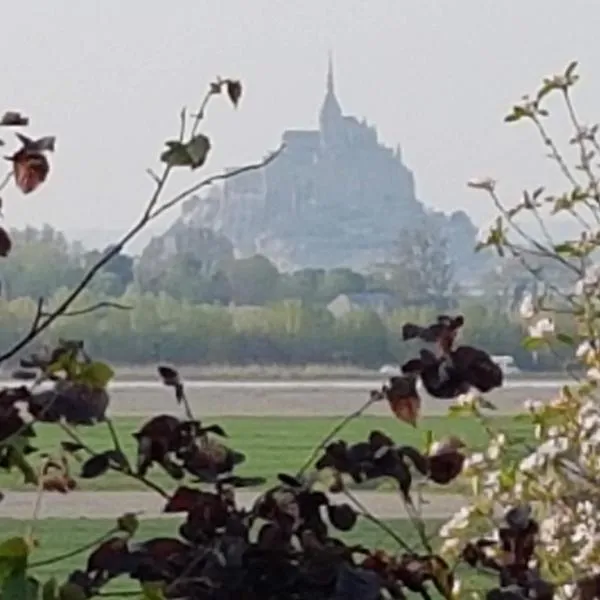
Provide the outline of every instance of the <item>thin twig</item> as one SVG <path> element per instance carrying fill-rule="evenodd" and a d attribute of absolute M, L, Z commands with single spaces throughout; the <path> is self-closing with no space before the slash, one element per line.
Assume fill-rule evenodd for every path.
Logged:
<path fill-rule="evenodd" d="M 359 417 L 373 404 L 378 401 L 378 398 L 370 397 L 360 408 L 343 418 L 323 439 L 313 450 L 303 465 L 297 473 L 296 477 L 301 477 L 311 465 L 321 450 L 325 448 L 330 441 L 345 427 L 352 421 Z"/>
<path fill-rule="evenodd" d="M 6 187 L 13 177 L 13 172 L 9 171 L 0 183 L 0 191 L 1 191 Z"/>
<path fill-rule="evenodd" d="M 48 327 L 69 308 L 99 271 L 115 256 L 151 221 L 168 209 L 179 203 L 198 190 L 217 181 L 228 179 L 241 173 L 262 168 L 274 160 L 281 150 L 280 149 L 262 161 L 239 169 L 211 176 L 182 192 L 156 210 L 152 211 L 163 189 L 172 167 L 166 166 L 161 178 L 161 186 L 157 185 L 155 192 L 149 202 L 146 210 L 138 222 L 94 265 L 90 269 L 62 303 L 46 317 L 40 320 L 36 328 L 30 331 L 18 342 L 9 349 L 0 355 L 0 364 L 19 352 Z"/>
<path fill-rule="evenodd" d="M 414 554 L 414 549 L 397 534 L 383 521 L 374 516 L 365 505 L 360 502 L 360 500 L 346 488 L 344 488 L 343 492 L 346 497 L 354 503 L 364 517 L 376 525 L 392 538 L 406 551 L 411 554 Z"/>
<path fill-rule="evenodd" d="M 99 537 L 75 549 L 56 556 L 35 562 L 29 563 L 28 568 L 35 568 L 42 567 L 66 560 L 95 547 L 100 544 L 113 535 L 117 533 L 120 530 L 116 527 L 111 529 Z"/>
<path fill-rule="evenodd" d="M 104 308 L 112 308 L 120 310 L 133 310 L 133 306 L 121 304 L 116 302 L 103 301 L 105 302 L 100 302 L 79 310 L 65 311 L 59 316 L 62 317 L 71 317 L 84 315 Z M 47 317 L 53 313 L 45 311 L 41 311 L 41 317 Z"/>
<path fill-rule="evenodd" d="M 164 498 L 168 500 L 170 496 L 164 489 L 154 482 L 133 472 L 132 470 L 126 471 L 122 468 L 110 463 L 109 468 L 126 476 L 136 480 L 155 491 Z M 82 449 L 92 456 L 96 456 L 98 454 L 88 445 L 66 424 L 59 421 L 59 425 L 71 439 L 81 446 Z"/>
<path fill-rule="evenodd" d="M 207 186 L 219 181 L 231 178 L 239 175 L 245 173 L 260 169 L 268 165 L 278 157 L 286 146 L 282 144 L 280 147 L 270 154 L 262 161 L 244 166 L 236 169 L 211 176 L 198 183 L 193 185 L 163 204 L 151 213 L 151 219 L 156 218 L 165 211 L 168 210 L 192 194 Z"/>

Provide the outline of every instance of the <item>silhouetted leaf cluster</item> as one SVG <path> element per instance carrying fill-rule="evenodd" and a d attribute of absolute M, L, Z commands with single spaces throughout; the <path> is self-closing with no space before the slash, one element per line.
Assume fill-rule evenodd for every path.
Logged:
<path fill-rule="evenodd" d="M 88 557 L 85 569 L 72 572 L 67 583 L 85 598 L 90 598 L 99 592 L 106 583 L 118 577 L 137 579 L 144 586 L 158 586 L 165 598 L 234 599 L 262 600 L 266 598 L 308 600 L 403 599 L 407 590 L 418 592 L 428 600 L 430 583 L 447 598 L 453 585 L 453 576 L 447 564 L 439 556 L 408 554 L 393 556 L 359 546 L 350 546 L 331 534 L 331 530 L 348 531 L 354 527 L 359 515 L 347 504 L 335 504 L 323 493 L 312 490 L 305 482 L 287 474 L 279 474 L 279 484 L 265 492 L 249 510 L 237 505 L 235 489 L 250 483 L 233 475 L 221 478 L 210 492 L 183 486 L 178 488 L 164 507 L 165 512 L 186 514 L 177 537 L 159 537 L 140 542 L 132 540 L 136 527 L 120 527 L 124 535 L 116 535 L 101 543 Z M 119 521 L 132 520 L 132 515 L 125 515 Z"/>
<path fill-rule="evenodd" d="M 222 474 L 231 472 L 235 466 L 245 461 L 245 456 L 219 442 L 214 436 L 226 437 L 225 431 L 218 425 L 205 426 L 199 421 L 183 421 L 171 415 L 158 415 L 145 423 L 138 432 L 133 434 L 138 444 L 137 472 L 139 476 L 144 477 L 153 463 L 159 464 L 171 477 L 178 480 L 183 478 L 186 471 L 199 481 L 213 482 Z"/>
<path fill-rule="evenodd" d="M 531 507 L 526 504 L 509 509 L 504 518 L 504 522 L 498 531 L 498 539 L 479 539 L 466 545 L 462 552 L 462 560 L 471 567 L 481 567 L 498 573 L 498 586 L 487 593 L 488 600 L 517 600 L 531 598 L 542 600 L 552 600 L 555 592 L 555 586 L 543 578 L 538 567 L 535 551 L 538 540 L 539 526 L 531 515 Z M 577 583 L 581 589 L 594 587 L 589 578 Z M 588 596 L 583 595 L 580 597 L 592 600 L 597 595 L 593 594 Z"/>
<path fill-rule="evenodd" d="M 72 425 L 91 425 L 104 420 L 109 403 L 109 397 L 106 387 L 114 375 L 112 368 L 102 362 L 92 360 L 85 352 L 83 342 L 76 340 L 61 340 L 53 349 L 45 348 L 43 352 L 32 354 L 29 358 L 21 360 L 21 369 L 13 373 L 13 377 L 38 382 L 52 382 L 50 389 L 33 390 L 26 400 L 29 411 L 36 420 L 42 422 L 57 422 L 63 420 Z"/>
<path fill-rule="evenodd" d="M 434 345 L 434 351 L 424 348 L 420 350 L 419 357 L 407 361 L 402 367 L 403 376 L 391 378 L 391 385 L 382 389 L 379 396 L 387 398 L 394 413 L 401 419 L 414 424 L 420 403 L 417 391 L 415 378 L 419 378 L 428 393 L 436 398 L 451 399 L 468 392 L 472 389 L 484 393 L 501 386 L 503 382 L 503 374 L 501 369 L 485 351 L 466 345 L 455 346 L 457 336 L 464 323 L 463 315 L 452 317 L 445 315 L 439 315 L 436 322 L 424 327 L 409 322 L 402 327 L 402 336 L 404 340 L 418 339 Z"/>
<path fill-rule="evenodd" d="M 334 474 L 334 480 L 330 488 L 330 492 L 338 492 L 344 489 L 343 475 L 348 475 L 355 484 L 382 478 L 389 478 L 395 481 L 406 501 L 411 502 L 412 468 L 436 483 L 444 485 L 454 480 L 461 472 L 464 461 L 464 455 L 461 451 L 463 444 L 456 438 L 449 438 L 436 446 L 431 454 L 424 454 L 414 447 L 405 445 L 396 445 L 390 437 L 380 431 L 375 430 L 370 433 L 367 441 L 350 444 L 343 440 L 335 441 L 327 445 L 315 465 L 318 472 L 330 468 Z"/>

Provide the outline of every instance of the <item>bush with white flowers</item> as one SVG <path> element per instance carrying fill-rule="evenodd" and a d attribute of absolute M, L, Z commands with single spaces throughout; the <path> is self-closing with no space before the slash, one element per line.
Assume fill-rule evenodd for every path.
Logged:
<path fill-rule="evenodd" d="M 518 458 L 503 432 L 496 432 L 478 396 L 462 396 L 457 410 L 475 414 L 489 429 L 488 449 L 473 453 L 465 462 L 463 473 L 472 481 L 469 502 L 440 529 L 445 558 L 498 567 L 500 578 L 498 587 L 488 594 L 488 598 L 580 598 L 590 600 L 600 596 L 600 370 L 600 266 L 595 260 L 600 243 L 600 144 L 597 137 L 598 127 L 581 123 L 573 102 L 573 88 L 578 79 L 575 63 L 571 63 L 563 74 L 546 79 L 537 93 L 514 106 L 506 122 L 523 121 L 533 125 L 550 157 L 564 177 L 566 189 L 553 194 L 541 188 L 525 193 L 516 205 L 506 206 L 501 199 L 501 183 L 489 178 L 471 181 L 468 185 L 489 195 L 500 213 L 490 230 L 481 237 L 480 248 L 493 248 L 499 255 L 518 259 L 526 268 L 541 256 L 568 270 L 577 282 L 572 290 L 555 289 L 545 299 L 526 292 L 517 316 L 522 320 L 526 347 L 533 352 L 543 349 L 552 352 L 569 346 L 572 350 L 568 372 L 573 381 L 542 402 L 526 401 L 519 419 L 530 424 L 534 440 Z M 508 513 L 514 519 L 515 511 L 530 511 L 532 525 L 530 538 L 534 546 L 525 571 L 517 572 L 509 568 L 519 549 L 504 542 L 497 544 L 498 517 Z M 577 156 L 573 162 L 564 158 L 570 154 L 548 132 L 549 107 L 564 111 L 574 131 L 567 143 Z M 546 221 L 558 212 L 573 218 L 581 228 L 579 239 L 554 240 L 547 231 Z M 540 223 L 544 236 L 531 235 L 521 221 L 526 214 Z M 544 274 L 531 267 L 531 277 L 543 281 Z"/>

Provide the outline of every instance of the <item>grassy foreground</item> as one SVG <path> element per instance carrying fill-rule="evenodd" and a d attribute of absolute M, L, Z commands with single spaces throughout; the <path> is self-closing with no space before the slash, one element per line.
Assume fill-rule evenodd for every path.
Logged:
<path fill-rule="evenodd" d="M 230 437 L 225 443 L 246 454 L 248 460 L 237 470 L 240 475 L 274 475 L 279 472 L 295 472 L 301 467 L 312 451 L 340 420 L 339 418 L 224 417 L 218 420 Z M 452 434 L 460 437 L 471 448 L 480 448 L 486 445 L 487 435 L 481 424 L 475 418 L 438 416 L 423 417 L 416 429 L 391 417 L 366 416 L 349 423 L 338 436 L 351 441 L 364 440 L 372 429 L 383 430 L 399 443 L 423 448 L 429 431 L 436 440 Z M 145 488 L 135 480 L 118 473 L 111 472 L 97 479 L 79 481 L 81 490 L 141 490 Z M 39 450 L 56 455 L 62 441 L 70 438 L 56 425 L 37 425 L 38 437 L 32 441 Z M 136 456 L 136 444 L 131 434 L 139 429 L 145 418 L 117 418 L 115 424 L 123 449 L 134 464 Z M 108 427 L 102 424 L 97 426 L 79 428 L 76 433 L 97 452 L 112 448 Z M 492 420 L 492 427 L 516 438 L 529 441 L 532 427 L 511 417 L 497 417 Z M 0 490 L 27 490 L 19 474 L 0 472 Z M 173 483 L 157 465 L 150 472 L 151 479 L 169 488 Z M 77 475 L 79 471 L 78 463 L 72 461 L 73 474 Z M 520 451 L 518 442 L 514 451 Z M 439 491 L 452 491 L 445 487 Z"/>
<path fill-rule="evenodd" d="M 114 526 L 114 522 L 109 520 L 66 520 L 49 519 L 35 523 L 34 534 L 40 545 L 31 554 L 30 564 L 46 561 L 51 558 L 71 552 L 100 537 Z M 398 551 L 397 543 L 378 527 L 368 521 L 360 520 L 357 525 L 351 532 L 338 536 L 351 543 L 360 543 L 369 547 Z M 43 581 L 53 576 L 60 582 L 75 568 L 85 568 L 87 551 L 61 561 L 34 567 L 31 572 Z M 142 540 L 159 536 L 177 536 L 177 529 L 180 519 L 143 520 L 136 538 Z M 394 520 L 385 522 L 388 526 L 418 552 L 424 552 L 413 524 L 406 520 Z M 3 533 L 2 538 L 24 534 L 27 524 L 20 521 L 8 519 L 0 519 L 0 529 Z M 136 583 L 127 578 L 119 578 L 107 587 L 106 591 L 116 595 L 136 590 Z M 470 574 L 463 582 L 470 589 L 482 589 L 490 579 L 477 575 Z M 427 521 L 425 529 L 435 548 L 435 534 L 441 523 L 437 521 Z M 465 575 L 459 571 L 458 576 Z"/>

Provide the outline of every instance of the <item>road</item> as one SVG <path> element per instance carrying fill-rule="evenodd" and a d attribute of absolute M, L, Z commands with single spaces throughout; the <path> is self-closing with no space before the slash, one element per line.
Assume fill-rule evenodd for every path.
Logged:
<path fill-rule="evenodd" d="M 358 409 L 368 398 L 369 390 L 380 386 L 382 382 L 361 382 L 338 387 L 330 385 L 325 388 L 321 383 L 278 386 L 243 385 L 239 383 L 226 386 L 215 384 L 211 386 L 190 386 L 187 392 L 193 411 L 200 417 L 237 416 L 283 416 L 296 417 L 319 416 L 344 416 Z M 160 413 L 180 413 L 173 397 L 172 390 L 160 387 L 134 387 L 119 387 L 111 391 L 110 413 L 114 416 L 145 416 Z M 558 392 L 559 383 L 535 387 L 514 385 L 491 393 L 485 396 L 497 406 L 499 414 L 515 414 L 522 410 L 526 399 L 547 400 Z M 422 412 L 426 415 L 445 415 L 452 401 L 436 399 L 422 393 L 423 401 Z M 367 414 L 389 415 L 389 409 L 385 401 L 372 406 Z"/>
<path fill-rule="evenodd" d="M 65 495 L 54 493 L 43 494 L 39 518 L 82 519 L 104 519 L 115 518 L 126 512 L 144 512 L 139 518 L 171 518 L 178 515 L 160 513 L 165 501 L 153 492 L 72 492 Z M 372 514 L 385 519 L 406 518 L 407 514 L 400 497 L 394 493 L 361 491 L 352 494 Z M 28 519 L 32 515 L 36 499 L 35 492 L 5 492 L 5 497 L 0 503 L 0 518 Z M 457 495 L 426 495 L 426 504 L 422 504 L 421 513 L 425 519 L 447 518 L 465 504 L 464 498 Z M 251 505 L 260 492 L 240 491 L 237 495 L 239 504 L 246 507 Z M 343 494 L 331 495 L 332 502 L 349 502 L 348 498 Z"/>

